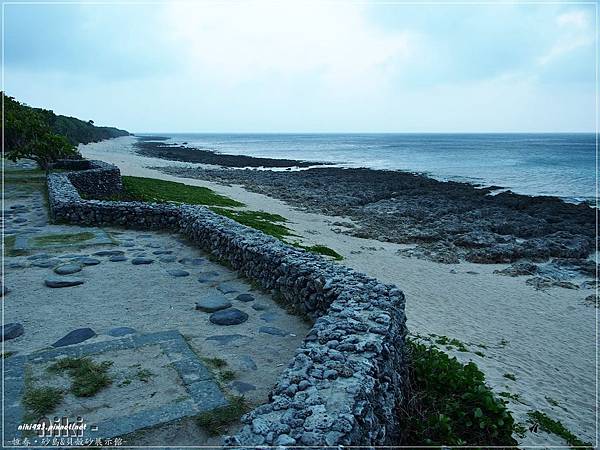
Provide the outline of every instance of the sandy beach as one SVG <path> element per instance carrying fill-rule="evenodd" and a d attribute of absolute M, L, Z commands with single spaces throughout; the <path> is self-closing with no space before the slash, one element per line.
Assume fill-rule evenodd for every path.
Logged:
<path fill-rule="evenodd" d="M 338 221 L 353 223 L 349 218 L 307 212 L 272 197 L 249 191 L 238 185 L 226 185 L 204 180 L 185 178 L 163 173 L 159 167 L 214 167 L 140 156 L 134 150 L 135 137 L 124 137 L 78 147 L 84 157 L 116 164 L 124 175 L 155 178 L 206 187 L 246 204 L 248 209 L 265 211 L 282 215 L 289 220 L 289 228 L 307 245 L 321 244 L 330 247 L 343 256 L 341 263 L 387 283 L 394 283 L 404 291 L 407 299 L 406 309 L 410 332 L 436 340 L 441 335 L 462 342 L 465 347 L 442 345 L 448 352 L 463 362 L 472 360 L 484 371 L 488 384 L 498 393 L 510 393 L 509 406 L 517 421 L 526 425 L 528 411 L 539 410 L 560 421 L 575 434 L 586 441 L 593 441 L 595 434 L 595 414 L 596 309 L 584 303 L 584 299 L 595 292 L 592 288 L 569 289 L 557 287 L 539 290 L 527 284 L 524 276 L 512 277 L 495 274 L 494 271 L 505 269 L 509 264 L 476 264 L 462 261 L 458 264 L 444 264 L 408 256 L 406 250 L 414 246 L 362 238 L 340 233 Z M 559 437 L 531 429 L 518 441 L 522 445 L 560 446 L 566 444 Z"/>

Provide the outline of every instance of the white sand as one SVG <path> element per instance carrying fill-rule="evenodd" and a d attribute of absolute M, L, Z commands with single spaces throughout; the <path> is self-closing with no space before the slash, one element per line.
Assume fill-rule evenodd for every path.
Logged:
<path fill-rule="evenodd" d="M 79 147 L 84 157 L 111 162 L 119 167 L 123 175 L 141 176 L 181 182 L 192 185 L 209 187 L 219 193 L 243 202 L 250 208 L 280 214 L 290 220 L 290 228 L 307 243 L 328 245 L 345 257 L 342 263 L 383 281 L 397 284 L 406 294 L 408 323 L 411 332 L 423 335 L 433 333 L 458 339 L 468 344 L 469 352 L 449 351 L 463 362 L 472 360 L 484 371 L 488 384 L 497 392 L 507 391 L 520 397 L 520 402 L 511 401 L 509 405 L 517 421 L 524 423 L 530 410 L 539 410 L 560 421 L 577 436 L 586 441 L 595 442 L 596 409 L 595 394 L 596 309 L 582 304 L 583 299 L 594 291 L 556 288 L 545 291 L 537 291 L 525 284 L 526 277 L 512 278 L 493 274 L 494 270 L 506 266 L 463 263 L 456 265 L 446 265 L 396 255 L 400 245 L 353 237 L 333 232 L 331 222 L 341 219 L 299 211 L 278 200 L 259 194 L 249 192 L 238 186 L 224 186 L 209 182 L 176 177 L 153 170 L 147 166 L 192 165 L 138 156 L 131 150 L 135 137 L 125 137 Z M 566 445 L 561 438 L 541 432 L 528 432 L 524 439 L 519 439 L 521 445 Z M 516 382 L 503 377 L 506 373 L 515 374 Z M 482 344 L 488 348 L 479 348 L 474 344 Z M 479 350 L 485 357 L 472 353 Z M 558 402 L 554 407 L 548 399 Z"/>

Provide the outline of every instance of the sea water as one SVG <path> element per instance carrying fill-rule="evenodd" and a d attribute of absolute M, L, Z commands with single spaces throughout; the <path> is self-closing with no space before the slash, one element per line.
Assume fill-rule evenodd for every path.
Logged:
<path fill-rule="evenodd" d="M 162 136 L 169 137 L 168 143 L 181 144 L 185 142 L 187 146 L 228 154 L 237 154 L 260 157 L 293 159 L 334 163 L 346 167 L 366 167 L 376 169 L 401 170 L 423 173 L 436 179 L 468 182 L 478 185 L 497 185 L 521 194 L 557 196 L 569 202 L 595 201 L 596 189 L 596 137 L 594 133 L 518 134 L 256 134 L 157 133 Z"/>

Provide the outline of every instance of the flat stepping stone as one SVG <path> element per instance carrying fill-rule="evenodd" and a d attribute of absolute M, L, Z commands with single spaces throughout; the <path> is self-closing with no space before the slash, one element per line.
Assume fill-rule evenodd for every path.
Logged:
<path fill-rule="evenodd" d="M 251 308 L 257 311 L 261 311 L 269 309 L 267 308 L 269 307 L 261 303 L 256 303 L 252 305 Z"/>
<path fill-rule="evenodd" d="M 206 338 L 207 341 L 215 341 L 220 345 L 227 345 L 236 340 L 244 337 L 243 335 L 237 334 L 232 334 L 228 335 L 217 335 L 211 336 Z"/>
<path fill-rule="evenodd" d="M 56 259 L 49 259 L 45 260 L 41 260 L 32 262 L 31 265 L 37 267 L 44 268 L 48 268 L 53 267 L 61 262 L 62 261 L 60 261 Z"/>
<path fill-rule="evenodd" d="M 287 332 L 278 328 L 274 327 L 260 327 L 259 330 L 260 333 L 263 333 L 271 335 L 280 336 L 287 336 L 288 334 Z"/>
<path fill-rule="evenodd" d="M 145 244 L 145 247 L 150 248 L 160 248 L 161 246 L 160 244 L 156 243 L 149 243 Z"/>
<path fill-rule="evenodd" d="M 248 320 L 248 314 L 235 308 L 229 308 L 222 310 L 218 311 L 212 314 L 209 319 L 211 323 L 222 326 L 237 325 L 243 323 Z"/>
<path fill-rule="evenodd" d="M 46 259 L 50 258 L 50 255 L 46 254 L 36 254 L 38 255 L 33 255 L 26 258 L 33 261 L 33 260 Z"/>
<path fill-rule="evenodd" d="M 186 277 L 190 275 L 190 273 L 184 270 L 178 269 L 168 269 L 167 272 L 170 275 L 174 277 Z"/>
<path fill-rule="evenodd" d="M 123 255 L 124 253 L 124 251 L 120 250 L 101 250 L 103 251 L 99 251 L 92 254 L 94 256 L 112 256 Z"/>
<path fill-rule="evenodd" d="M 249 391 L 256 390 L 256 386 L 251 384 L 236 380 L 231 383 L 230 382 L 230 386 L 241 394 L 243 394 Z"/>
<path fill-rule="evenodd" d="M 158 250 L 151 252 L 155 255 L 169 255 L 173 253 L 173 251 L 171 250 Z"/>
<path fill-rule="evenodd" d="M 215 271 L 211 271 L 207 272 L 201 272 L 199 277 L 198 280 L 199 282 L 204 283 L 214 281 L 220 276 L 220 273 Z"/>
<path fill-rule="evenodd" d="M 131 260 L 131 263 L 134 265 L 143 265 L 152 264 L 154 261 L 154 259 L 143 257 L 136 257 Z"/>
<path fill-rule="evenodd" d="M 136 330 L 132 328 L 128 327 L 117 327 L 110 330 L 109 329 L 108 335 L 115 337 L 119 337 L 127 335 L 136 333 Z"/>
<path fill-rule="evenodd" d="M 69 264 L 64 264 L 54 268 L 54 272 L 59 275 L 68 275 L 76 273 L 81 271 L 83 267 L 79 264 L 73 263 L 67 263 Z"/>
<path fill-rule="evenodd" d="M 70 287 L 80 285 L 84 283 L 84 280 L 77 278 L 70 277 L 66 277 L 60 276 L 62 277 L 51 277 L 45 280 L 45 285 L 51 288 L 59 288 Z"/>
<path fill-rule="evenodd" d="M 20 336 L 24 333 L 24 328 L 22 324 L 18 323 L 7 323 L 2 328 L 2 333 L 0 337 L 0 341 L 11 340 L 9 339 L 14 339 Z"/>
<path fill-rule="evenodd" d="M 63 259 L 71 259 L 85 257 L 89 255 L 73 254 L 66 254 L 58 256 L 58 258 Z"/>
<path fill-rule="evenodd" d="M 97 265 L 101 263 L 101 261 L 95 258 L 87 257 L 80 257 L 82 258 L 78 258 L 77 261 L 84 265 L 89 266 Z"/>
<path fill-rule="evenodd" d="M 27 219 L 25 218 L 15 218 L 13 221 L 13 223 L 23 223 L 27 222 Z"/>
<path fill-rule="evenodd" d="M 250 302 L 255 300 L 255 298 L 253 295 L 249 294 L 241 294 L 237 296 L 236 297 L 235 299 L 242 302 Z"/>
<path fill-rule="evenodd" d="M 175 256 L 164 256 L 160 258 L 159 257 L 159 261 L 165 263 L 169 263 L 177 261 Z"/>
<path fill-rule="evenodd" d="M 62 338 L 55 342 L 51 347 L 60 347 L 77 344 L 96 336 L 96 333 L 90 328 L 80 328 L 70 332 Z"/>
<path fill-rule="evenodd" d="M 122 255 L 116 255 L 109 258 L 109 261 L 114 262 L 119 262 L 126 261 L 128 258 L 126 256 Z"/>
<path fill-rule="evenodd" d="M 134 243 L 130 242 L 125 242 L 121 243 L 121 246 L 126 247 L 134 247 L 135 245 Z"/>
<path fill-rule="evenodd" d="M 238 292 L 245 287 L 240 284 L 234 283 L 221 283 L 217 286 L 217 290 L 218 290 L 224 294 L 229 294 Z"/>
<path fill-rule="evenodd" d="M 267 312 L 263 314 L 259 317 L 264 321 L 270 323 L 275 321 L 278 317 L 278 314 L 275 312 Z"/>
<path fill-rule="evenodd" d="M 225 297 L 221 295 L 209 295 L 196 302 L 196 310 L 212 313 L 229 308 L 232 306 L 231 302 Z"/>
<path fill-rule="evenodd" d="M 190 258 L 186 257 L 179 260 L 178 262 L 185 265 L 194 265 L 196 266 L 204 264 L 205 260 L 204 258 Z"/>

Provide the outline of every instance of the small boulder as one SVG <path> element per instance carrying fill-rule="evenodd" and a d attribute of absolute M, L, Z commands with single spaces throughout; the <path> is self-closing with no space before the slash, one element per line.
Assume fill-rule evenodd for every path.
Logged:
<path fill-rule="evenodd" d="M 11 340 L 9 339 L 14 339 L 20 336 L 24 333 L 24 328 L 22 324 L 18 323 L 7 323 L 2 328 L 2 334 L 0 337 L 0 341 Z"/>
<path fill-rule="evenodd" d="M 54 268 L 54 272 L 59 275 L 68 275 L 76 273 L 81 271 L 83 267 L 79 264 L 75 263 L 67 263 L 69 264 L 64 264 Z"/>
<path fill-rule="evenodd" d="M 190 273 L 184 270 L 178 269 L 168 269 L 167 272 L 170 275 L 174 277 L 186 277 L 190 275 Z"/>
<path fill-rule="evenodd" d="M 96 333 L 90 328 L 80 328 L 70 332 L 62 338 L 55 342 L 51 347 L 60 347 L 77 344 L 96 336 Z"/>
<path fill-rule="evenodd" d="M 151 264 L 155 261 L 153 259 L 144 257 L 136 257 L 131 260 L 131 263 L 134 265 L 144 265 Z"/>
<path fill-rule="evenodd" d="M 250 302 L 255 300 L 255 298 L 253 295 L 245 293 L 246 294 L 241 294 L 236 297 L 235 299 L 242 302 Z"/>
<path fill-rule="evenodd" d="M 50 277 L 45 280 L 45 285 L 51 288 L 59 288 L 70 287 L 80 285 L 84 283 L 84 280 L 77 278 L 70 277 L 66 277 L 60 276 L 62 277 Z"/>
<path fill-rule="evenodd" d="M 224 326 L 235 325 L 243 323 L 248 320 L 248 314 L 235 308 L 228 308 L 214 313 L 210 316 L 209 320 L 214 324 Z"/>
<path fill-rule="evenodd" d="M 196 304 L 196 309 L 202 311 L 211 313 L 229 308 L 232 306 L 231 302 L 225 297 L 221 295 L 210 295 L 199 300 Z"/>
<path fill-rule="evenodd" d="M 109 259 L 110 262 L 122 262 L 127 260 L 127 257 L 123 255 L 114 255 L 116 256 L 111 256 Z"/>

